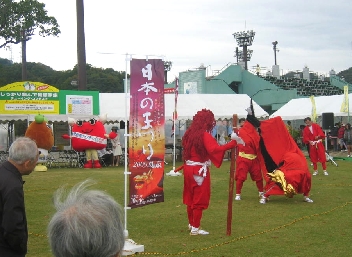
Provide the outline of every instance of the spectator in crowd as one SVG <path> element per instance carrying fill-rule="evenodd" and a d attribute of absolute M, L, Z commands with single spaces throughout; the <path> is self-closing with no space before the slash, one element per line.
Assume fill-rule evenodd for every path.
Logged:
<path fill-rule="evenodd" d="M 299 130 L 299 139 L 297 141 L 298 144 L 301 149 L 303 149 L 305 146 L 307 149 L 309 155 L 309 149 L 308 145 L 304 144 L 303 141 L 303 131 L 305 127 L 305 125 L 300 125 Z"/>
<path fill-rule="evenodd" d="M 121 206 L 109 195 L 103 191 L 86 189 L 93 183 L 89 179 L 74 186 L 66 196 L 64 188 L 57 190 L 54 195 L 54 203 L 56 212 L 51 219 L 48 226 L 48 236 L 53 255 L 56 257 L 116 257 L 121 255 L 125 241 L 123 225 L 123 215 Z"/>
<path fill-rule="evenodd" d="M 328 175 L 328 172 L 326 170 L 326 155 L 325 148 L 322 141 L 325 137 L 325 134 L 322 129 L 318 124 L 312 122 L 311 118 L 309 117 L 308 117 L 304 119 L 305 124 L 308 125 L 304 128 L 303 135 L 303 141 L 305 144 L 309 144 L 309 154 L 311 161 L 313 164 L 313 168 L 314 170 L 313 175 L 318 175 L 318 173 L 317 162 L 321 162 L 323 168 L 324 174 L 324 175 Z"/>
<path fill-rule="evenodd" d="M 27 223 L 24 200 L 23 182 L 22 176 L 30 174 L 34 169 L 37 163 L 39 155 L 38 149 L 36 144 L 32 139 L 25 137 L 20 137 L 13 142 L 10 147 L 8 160 L 1 164 L 0 169 L 0 257 L 24 257 L 27 252 L 27 244 L 28 236 Z"/>
<path fill-rule="evenodd" d="M 351 155 L 352 147 L 352 133 L 351 124 L 349 123 L 347 123 L 345 127 L 344 136 L 344 141 L 347 147 L 348 154 L 347 157 L 352 157 Z"/>
<path fill-rule="evenodd" d="M 286 127 L 288 131 L 291 136 L 293 135 L 293 129 L 291 123 L 291 121 L 287 121 Z"/>
<path fill-rule="evenodd" d="M 122 148 L 121 146 L 119 136 L 120 138 L 119 132 L 119 128 L 115 126 L 110 129 L 118 135 L 113 139 L 111 139 L 111 141 L 113 149 L 113 166 L 118 166 L 120 161 L 120 157 L 122 154 Z"/>
<path fill-rule="evenodd" d="M 113 154 L 112 150 L 109 150 L 109 151 L 105 148 L 104 148 L 100 150 L 97 150 L 99 159 L 101 161 L 101 165 L 109 166 L 112 165 L 113 158 Z"/>
<path fill-rule="evenodd" d="M 339 127 L 339 123 L 335 123 L 335 125 L 331 130 L 330 134 L 331 142 L 332 147 L 333 145 L 333 150 L 336 151 L 338 151 L 338 135 Z"/>
<path fill-rule="evenodd" d="M 342 151 L 347 151 L 347 148 L 345 144 L 344 139 L 345 124 L 341 124 L 341 126 L 338 131 L 338 139 L 341 152 Z"/>

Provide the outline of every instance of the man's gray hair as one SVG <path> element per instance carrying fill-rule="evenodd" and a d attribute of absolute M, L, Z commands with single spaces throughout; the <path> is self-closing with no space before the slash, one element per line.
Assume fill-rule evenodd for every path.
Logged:
<path fill-rule="evenodd" d="M 31 139 L 27 137 L 19 137 L 12 143 L 9 149 L 9 159 L 16 163 L 17 164 L 22 164 L 28 160 L 32 161 L 36 161 L 37 160 L 38 150 L 36 143 Z"/>
<path fill-rule="evenodd" d="M 65 194 L 64 188 L 58 189 L 54 195 L 54 204 L 57 211 L 52 218 L 48 226 L 48 233 L 49 241 L 54 256 L 59 257 L 111 257 L 121 253 L 125 242 L 123 224 L 123 214 L 121 206 L 109 195 L 103 191 L 95 190 L 87 190 L 87 187 L 94 184 L 92 180 L 87 180 L 74 186 L 67 195 L 66 199 L 63 199 Z"/>

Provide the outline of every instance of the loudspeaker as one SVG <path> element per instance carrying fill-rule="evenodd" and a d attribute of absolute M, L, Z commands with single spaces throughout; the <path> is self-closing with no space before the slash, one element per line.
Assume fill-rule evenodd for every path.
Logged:
<path fill-rule="evenodd" d="M 333 128 L 334 126 L 334 113 L 322 113 L 322 129 L 325 130 L 329 130 Z"/>
<path fill-rule="evenodd" d="M 124 121 L 122 119 L 119 123 L 120 125 L 120 129 L 126 129 L 126 126 L 128 130 L 129 125 L 129 121 L 127 121 L 127 127 Z"/>
<path fill-rule="evenodd" d="M 122 119 L 122 121 L 120 121 L 120 129 L 125 129 L 125 123 Z"/>

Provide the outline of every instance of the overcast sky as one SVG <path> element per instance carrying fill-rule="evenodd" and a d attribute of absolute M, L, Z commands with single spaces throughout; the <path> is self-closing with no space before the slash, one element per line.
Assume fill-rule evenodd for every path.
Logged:
<path fill-rule="evenodd" d="M 247 64 L 250 69 L 257 64 L 270 70 L 274 62 L 273 40 L 278 42 L 277 62 L 283 72 L 301 70 L 307 65 L 311 71 L 327 74 L 333 69 L 338 72 L 352 67 L 352 5 L 350 0 L 323 1 L 319 0 L 245 0 L 241 1 L 231 0 L 151 0 L 147 1 L 137 0 L 122 1 L 114 0 L 85 0 L 85 23 L 86 57 L 88 63 L 96 67 L 111 68 L 124 72 L 126 66 L 125 53 L 131 54 L 135 58 L 161 58 L 174 64 L 167 78 L 170 82 L 180 72 L 199 67 L 202 64 L 208 68 L 208 75 L 217 70 L 221 70 L 227 64 L 236 62 L 234 54 L 237 45 L 232 33 L 253 29 L 256 33 L 253 44 L 248 48 L 253 50 L 252 60 Z M 61 32 L 60 36 L 43 38 L 38 35 L 27 43 L 27 62 L 39 62 L 58 70 L 72 69 L 77 62 L 76 19 L 76 0 L 37 0 L 46 4 L 48 15 L 56 18 L 60 26 Z M 20 62 L 20 46 L 13 46 L 11 51 L 0 50 L 0 57 L 10 59 L 12 51 L 13 61 Z"/>

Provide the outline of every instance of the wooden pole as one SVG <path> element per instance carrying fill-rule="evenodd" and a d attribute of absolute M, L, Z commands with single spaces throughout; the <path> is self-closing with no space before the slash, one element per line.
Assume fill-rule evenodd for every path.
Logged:
<path fill-rule="evenodd" d="M 230 236 L 231 234 L 232 218 L 232 209 L 234 185 L 234 178 L 236 166 L 235 162 L 236 156 L 236 148 L 232 148 L 231 151 L 231 160 L 230 169 L 229 188 L 228 204 L 227 221 L 227 236 Z M 234 132 L 237 126 L 238 118 L 237 114 L 234 114 L 233 117 L 233 130 Z"/>

